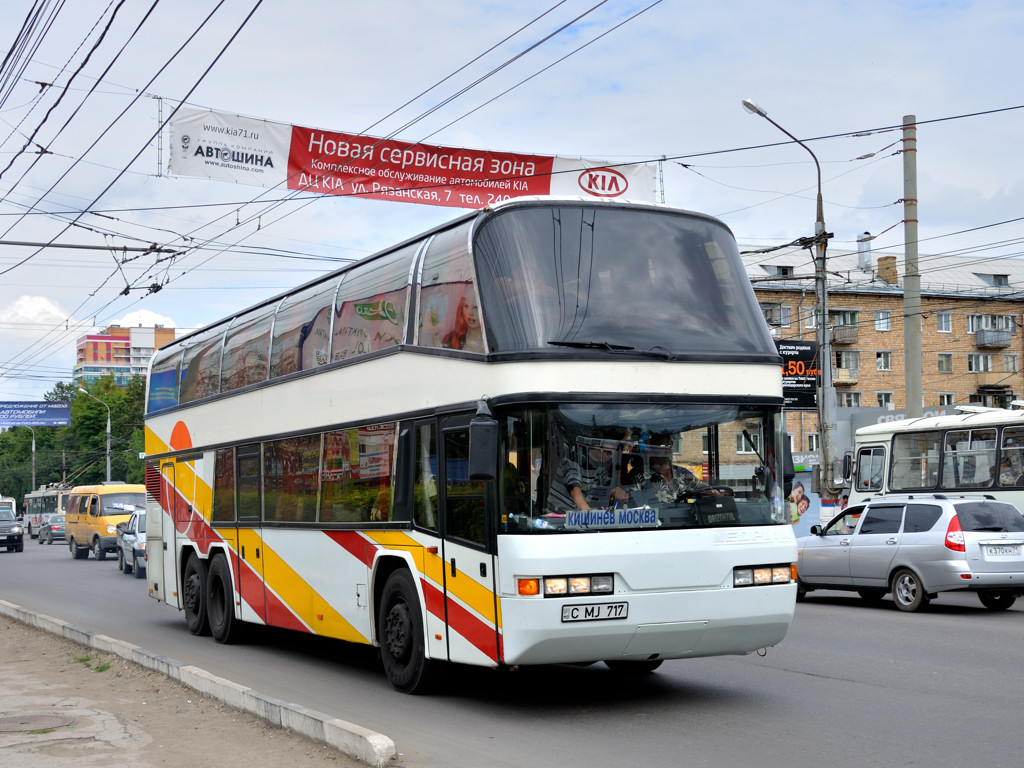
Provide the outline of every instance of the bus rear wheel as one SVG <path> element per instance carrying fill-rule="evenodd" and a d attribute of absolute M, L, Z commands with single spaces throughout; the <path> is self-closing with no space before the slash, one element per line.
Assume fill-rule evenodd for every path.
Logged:
<path fill-rule="evenodd" d="M 218 643 L 229 644 L 238 640 L 240 622 L 234 617 L 234 594 L 232 580 L 227 560 L 224 555 L 216 555 L 211 562 L 207 579 L 206 601 L 208 620 L 211 633 Z"/>
<path fill-rule="evenodd" d="M 415 694 L 427 692 L 432 682 L 433 674 L 433 663 L 425 657 L 425 639 L 419 601 L 413 580 L 408 570 L 400 569 L 389 576 L 382 593 L 378 615 L 378 636 L 380 644 L 382 661 L 386 675 L 394 688 L 402 692 Z"/>
<path fill-rule="evenodd" d="M 191 633 L 196 636 L 209 635 L 210 631 L 206 608 L 206 588 L 207 574 L 203 563 L 196 555 L 190 556 L 185 568 L 183 580 L 183 601 L 186 621 Z"/>

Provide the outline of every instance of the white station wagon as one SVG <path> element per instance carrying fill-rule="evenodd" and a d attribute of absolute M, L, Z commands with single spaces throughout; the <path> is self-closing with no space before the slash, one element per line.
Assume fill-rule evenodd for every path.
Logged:
<path fill-rule="evenodd" d="M 812 526 L 811 534 L 798 540 L 798 601 L 815 589 L 854 590 L 865 600 L 879 600 L 891 591 L 896 607 L 904 611 L 919 611 L 941 592 L 959 590 L 976 591 L 983 605 L 992 610 L 1006 610 L 1024 590 L 1024 516 L 1014 505 L 984 496 L 951 496 L 939 494 L 914 494 L 879 497 L 844 510 L 824 526 Z"/>

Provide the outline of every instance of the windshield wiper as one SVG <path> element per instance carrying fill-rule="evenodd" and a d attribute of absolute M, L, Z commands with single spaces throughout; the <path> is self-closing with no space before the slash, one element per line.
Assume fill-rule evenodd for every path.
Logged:
<path fill-rule="evenodd" d="M 556 346 L 560 346 L 583 349 L 602 349 L 614 351 L 634 351 L 637 349 L 631 346 L 614 344 L 607 342 L 598 342 L 592 341 L 588 342 L 564 341 L 551 340 L 546 343 Z"/>

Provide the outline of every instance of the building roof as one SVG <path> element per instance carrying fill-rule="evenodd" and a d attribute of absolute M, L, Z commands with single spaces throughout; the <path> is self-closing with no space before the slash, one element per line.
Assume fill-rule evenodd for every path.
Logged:
<path fill-rule="evenodd" d="M 1024 299 L 1024 260 L 1003 257 L 991 258 L 956 255 L 921 255 L 917 258 L 922 295 L 985 296 L 1007 300 Z M 865 259 L 856 251 L 829 248 L 827 252 L 828 292 L 870 292 L 902 294 L 906 260 L 903 253 L 867 252 Z M 792 246 L 767 252 L 740 245 L 740 249 L 747 273 L 755 289 L 772 290 L 813 290 L 814 268 L 812 251 Z M 879 276 L 879 261 L 894 261 L 897 277 L 896 284 L 888 283 Z M 793 276 L 779 276 L 779 268 L 791 272 Z"/>

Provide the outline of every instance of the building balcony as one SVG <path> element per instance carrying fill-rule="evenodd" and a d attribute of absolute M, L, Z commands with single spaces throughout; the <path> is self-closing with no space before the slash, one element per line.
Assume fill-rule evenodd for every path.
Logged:
<path fill-rule="evenodd" d="M 842 345 L 851 345 L 856 343 L 858 339 L 858 326 L 854 325 L 842 325 L 832 327 L 832 340 L 833 344 Z"/>
<path fill-rule="evenodd" d="M 856 385 L 858 382 L 858 377 L 859 369 L 853 368 L 835 368 L 833 371 L 833 384 L 837 386 L 844 386 Z"/>
<path fill-rule="evenodd" d="M 1008 348 L 1011 344 L 1011 330 L 980 329 L 975 332 L 975 345 L 980 348 Z"/>
<path fill-rule="evenodd" d="M 1004 372 L 998 372 L 989 371 L 975 373 L 976 379 L 976 385 L 978 390 L 1005 390 L 1010 388 L 1014 375 Z"/>

